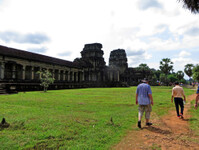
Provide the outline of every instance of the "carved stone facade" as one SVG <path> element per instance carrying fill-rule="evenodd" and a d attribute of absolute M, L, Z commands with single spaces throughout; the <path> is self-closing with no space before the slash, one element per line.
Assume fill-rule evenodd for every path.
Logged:
<path fill-rule="evenodd" d="M 124 71 L 128 68 L 127 58 L 126 53 L 124 49 L 119 49 L 111 51 L 109 59 L 109 67 L 119 70 L 120 75 L 121 74 L 125 72 Z"/>
<path fill-rule="evenodd" d="M 74 88 L 91 87 L 123 86 L 125 82 L 126 83 L 136 80 L 139 78 L 133 77 L 136 73 L 133 69 L 129 69 L 125 50 L 121 49 L 111 51 L 109 62 L 109 66 L 104 65 L 106 64 L 103 57 L 104 53 L 102 49 L 102 44 L 98 43 L 94 43 L 92 44 L 86 44 L 81 52 L 81 58 L 77 58 L 72 62 L 38 54 L 20 50 L 6 47 L 4 46 L 0 46 L 0 88 L 3 87 L 7 92 L 15 90 L 19 91 L 32 90 L 41 90 L 40 83 L 40 76 L 37 72 L 46 69 L 50 71 L 55 79 L 55 83 L 49 87 L 51 89 Z"/>

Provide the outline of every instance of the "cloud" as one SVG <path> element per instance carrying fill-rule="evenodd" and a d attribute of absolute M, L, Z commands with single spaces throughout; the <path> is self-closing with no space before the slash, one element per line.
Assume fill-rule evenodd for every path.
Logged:
<path fill-rule="evenodd" d="M 184 33 L 191 36 L 198 36 L 199 34 L 199 27 L 193 27 L 189 29 Z"/>
<path fill-rule="evenodd" d="M 186 51 L 181 51 L 179 55 L 179 57 L 184 57 L 192 55 L 188 52 Z"/>
<path fill-rule="evenodd" d="M 131 50 L 128 49 L 126 50 L 127 56 L 140 56 L 144 54 L 145 52 L 143 49 L 131 51 Z"/>
<path fill-rule="evenodd" d="M 151 8 L 162 8 L 163 7 L 162 4 L 161 4 L 156 0 L 139 0 L 138 3 L 138 5 L 139 9 L 144 10 Z"/>
<path fill-rule="evenodd" d="M 141 63 L 145 63 L 146 61 L 147 60 L 151 58 L 153 56 L 149 54 L 148 53 L 147 51 L 142 49 L 136 50 L 132 50 L 131 48 L 127 48 L 126 53 L 127 53 L 128 61 L 129 66 L 134 66 L 134 67 L 139 65 Z"/>
<path fill-rule="evenodd" d="M 173 58 L 170 60 L 174 63 L 173 67 L 174 65 L 174 70 L 175 72 L 180 71 L 178 70 L 184 71 L 184 66 L 187 64 L 194 64 L 197 62 L 191 58 L 190 59 L 191 53 L 184 51 L 180 51 L 178 55 L 177 55 Z"/>
<path fill-rule="evenodd" d="M 21 34 L 17 32 L 7 31 L 5 32 L 0 32 L 0 39 L 7 43 L 13 42 L 18 43 L 24 44 L 25 43 L 37 44 L 41 44 L 49 41 L 50 40 L 49 37 L 48 38 L 45 34 L 39 33 L 31 34 L 33 33 L 25 34 Z"/>
<path fill-rule="evenodd" d="M 160 43 L 161 41 L 164 42 L 168 41 L 173 42 L 181 42 L 183 40 L 184 36 L 180 34 L 172 32 L 170 31 L 172 30 L 170 30 L 168 25 L 160 25 L 155 28 L 156 33 L 152 35 L 148 36 L 144 36 L 140 37 L 140 40 L 148 44 L 149 43 L 151 43 L 155 41 L 159 40 Z"/>
<path fill-rule="evenodd" d="M 46 47 L 43 47 L 39 48 L 28 48 L 28 51 L 36 53 L 44 53 L 48 50 L 47 49 Z"/>
<path fill-rule="evenodd" d="M 72 52 L 68 52 L 70 51 L 67 52 L 59 53 L 58 56 L 69 56 L 73 53 Z"/>

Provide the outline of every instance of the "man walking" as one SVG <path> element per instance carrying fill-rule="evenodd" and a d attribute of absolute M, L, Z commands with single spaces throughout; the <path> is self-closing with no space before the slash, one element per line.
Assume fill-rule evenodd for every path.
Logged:
<path fill-rule="evenodd" d="M 186 100 L 186 99 L 183 88 L 179 86 L 179 82 L 175 82 L 175 87 L 173 87 L 172 92 L 171 102 L 173 103 L 173 97 L 174 99 L 176 110 L 177 116 L 178 118 L 182 118 L 183 119 L 184 104 L 183 101 L 182 97 L 183 97 L 185 102 Z M 181 112 L 182 113 L 179 113 L 179 106 L 180 104 Z"/>
<path fill-rule="evenodd" d="M 149 84 L 148 85 L 148 81 L 149 80 L 145 79 L 141 81 L 143 82 L 142 83 L 138 85 L 136 92 L 136 105 L 140 104 L 139 105 L 138 110 L 139 110 L 138 117 L 138 127 L 141 128 L 141 121 L 144 111 L 145 113 L 146 125 L 150 126 L 151 125 L 153 124 L 149 122 L 150 116 L 150 114 L 152 110 L 151 103 L 153 106 L 153 100 L 151 88 Z"/>

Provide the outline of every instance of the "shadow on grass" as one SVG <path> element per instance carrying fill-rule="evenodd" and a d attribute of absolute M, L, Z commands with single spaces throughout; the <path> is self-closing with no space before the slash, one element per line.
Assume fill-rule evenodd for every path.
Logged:
<path fill-rule="evenodd" d="M 168 134 L 172 134 L 172 132 L 168 130 L 164 130 L 157 127 L 151 126 L 147 126 L 149 127 L 144 127 L 141 129 L 146 129 L 152 132 L 156 133 L 165 134 L 163 135 Z"/>
<path fill-rule="evenodd" d="M 182 119 L 182 121 L 196 121 L 198 119 L 194 118 L 189 118 L 191 119 Z"/>

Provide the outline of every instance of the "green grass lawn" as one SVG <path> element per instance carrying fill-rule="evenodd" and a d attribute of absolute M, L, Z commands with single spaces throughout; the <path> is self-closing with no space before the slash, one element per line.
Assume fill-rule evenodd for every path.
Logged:
<path fill-rule="evenodd" d="M 192 105 L 190 110 L 192 118 L 191 116 L 191 118 L 189 123 L 190 123 L 191 128 L 194 132 L 194 134 L 199 136 L 199 106 L 196 111 L 195 107 L 194 109 L 195 100 L 195 98 L 192 102 Z"/>
<path fill-rule="evenodd" d="M 81 149 L 79 150 L 88 149 L 108 149 L 122 138 L 129 129 L 137 130 L 137 105 L 135 105 L 135 95 L 136 87 L 132 87 L 130 88 L 101 88 L 79 89 L 48 91 L 47 93 L 39 92 L 29 92 L 10 95 L 0 95 L 0 119 L 4 117 L 11 124 L 9 128 L 4 129 L 0 131 L 0 149 L 31 149 L 35 148 L 40 149 L 48 148 L 57 149 Z M 165 115 L 170 109 L 174 109 L 174 104 L 170 103 L 171 95 L 171 87 L 152 87 L 154 102 L 153 112 L 157 113 L 157 115 Z M 196 91 L 185 89 L 186 96 L 192 94 Z M 198 115 L 195 118 L 195 122 L 199 120 Z M 111 117 L 113 121 L 111 122 Z"/>

